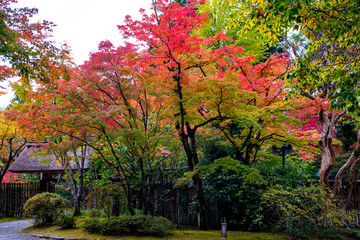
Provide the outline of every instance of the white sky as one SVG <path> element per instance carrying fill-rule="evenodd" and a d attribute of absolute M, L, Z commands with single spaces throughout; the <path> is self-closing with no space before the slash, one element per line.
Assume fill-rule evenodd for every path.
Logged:
<path fill-rule="evenodd" d="M 101 40 L 110 40 L 115 46 L 123 43 L 122 37 L 117 28 L 117 25 L 123 24 L 126 15 L 130 15 L 136 19 L 140 19 L 139 8 L 150 9 L 151 4 L 151 0 L 61 0 L 18 0 L 18 6 L 35 7 L 39 9 L 39 14 L 33 17 L 34 19 L 43 20 L 47 20 L 53 22 L 57 25 L 54 29 L 53 36 L 53 40 L 60 44 L 66 41 L 71 46 L 74 60 L 76 64 L 81 64 L 88 59 L 89 53 L 97 50 L 97 47 Z M 8 105 L 13 96 L 9 94 L 5 96 L 0 96 L 0 108 Z"/>

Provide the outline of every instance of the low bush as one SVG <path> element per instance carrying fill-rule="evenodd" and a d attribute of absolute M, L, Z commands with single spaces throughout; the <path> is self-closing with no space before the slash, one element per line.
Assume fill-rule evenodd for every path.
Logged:
<path fill-rule="evenodd" d="M 173 224 L 167 219 L 162 217 L 146 215 L 137 215 L 133 216 L 125 215 L 123 216 L 114 217 L 106 218 L 93 218 L 86 221 L 84 226 L 87 231 L 91 233 L 99 232 L 105 235 L 122 235 L 130 233 L 133 234 L 143 234 L 157 236 L 162 236 L 166 235 L 167 231 L 173 228 Z"/>
<path fill-rule="evenodd" d="M 103 219 L 101 222 L 101 227 L 100 232 L 104 234 L 105 235 L 122 235 L 127 233 L 130 231 L 128 223 L 126 221 L 122 221 L 122 219 L 118 217 L 113 216 L 113 217 Z"/>
<path fill-rule="evenodd" d="M 143 230 L 143 233 L 146 234 L 157 236 L 164 236 L 168 230 L 172 229 L 174 226 L 172 222 L 167 219 L 163 217 L 151 217 L 153 218 L 149 220 L 151 221 L 146 221 L 146 222 L 142 230 Z"/>
<path fill-rule="evenodd" d="M 34 196 L 27 200 L 24 206 L 24 217 L 33 216 L 35 220 L 35 225 L 44 224 L 52 224 L 59 216 L 62 213 L 67 209 L 71 207 L 71 203 L 69 201 L 54 193 L 50 193 L 46 192 L 47 193 L 41 193 Z"/>
<path fill-rule="evenodd" d="M 317 235 L 318 237 L 333 238 L 338 238 L 340 234 L 347 234 L 347 230 L 353 218 L 350 212 L 345 212 L 336 205 L 336 201 L 331 194 L 325 191 L 323 187 L 315 185 L 305 186 L 299 186 L 295 188 L 288 188 L 278 185 L 267 190 L 262 197 L 262 207 L 267 209 L 272 216 L 276 229 L 277 228 L 300 238 L 306 238 L 312 235 Z"/>
<path fill-rule="evenodd" d="M 72 228 L 75 226 L 75 218 L 73 213 L 71 212 L 67 212 L 69 213 L 64 213 L 60 214 L 58 218 L 55 220 L 53 224 L 62 227 L 63 229 L 67 229 Z"/>
<path fill-rule="evenodd" d="M 104 211 L 97 209 L 92 209 L 90 210 L 84 215 L 89 217 L 91 218 L 102 217 L 106 217 L 107 215 Z"/>
<path fill-rule="evenodd" d="M 101 228 L 100 219 L 92 218 L 90 219 L 85 221 L 84 226 L 85 229 L 90 233 L 99 233 L 101 232 Z"/>

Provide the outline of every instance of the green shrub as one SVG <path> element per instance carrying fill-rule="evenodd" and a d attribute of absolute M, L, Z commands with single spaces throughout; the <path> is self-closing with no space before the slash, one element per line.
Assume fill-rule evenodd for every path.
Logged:
<path fill-rule="evenodd" d="M 59 216 L 62 213 L 67 209 L 71 207 L 71 205 L 69 201 L 54 193 L 50 193 L 46 192 L 47 193 L 41 193 L 34 196 L 27 200 L 24 206 L 24 217 L 31 216 L 35 216 L 35 224 L 52 224 Z"/>
<path fill-rule="evenodd" d="M 86 215 L 87 216 L 91 218 L 100 217 L 106 217 L 107 215 L 104 211 L 97 209 L 92 209 L 88 211 Z"/>
<path fill-rule="evenodd" d="M 351 223 L 352 215 L 338 208 L 335 203 L 335 199 L 320 186 L 315 185 L 305 186 L 301 186 L 294 188 L 288 188 L 278 185 L 266 191 L 263 195 L 262 207 L 267 209 L 272 214 L 272 218 L 276 227 L 277 228 L 296 236 L 305 238 L 311 235 L 316 235 L 320 237 L 327 237 L 337 238 L 340 233 L 345 231 Z"/>
<path fill-rule="evenodd" d="M 129 232 L 129 227 L 127 227 L 127 222 L 122 220 L 121 218 L 113 216 L 113 217 L 103 219 L 101 223 L 101 230 L 99 231 L 105 235 L 122 235 Z"/>
<path fill-rule="evenodd" d="M 90 233 L 100 233 L 101 231 L 101 225 L 100 220 L 95 218 L 91 218 L 91 219 L 85 221 L 84 226 L 85 229 Z"/>
<path fill-rule="evenodd" d="M 72 228 L 75 226 L 75 218 L 73 213 L 71 212 L 67 212 L 69 213 L 61 213 L 58 218 L 54 221 L 54 225 L 57 225 L 65 229 Z"/>
<path fill-rule="evenodd" d="M 99 219 L 95 218 L 86 221 L 84 226 L 87 231 L 91 233 L 99 232 L 105 235 L 123 235 L 128 233 L 135 234 L 143 234 L 157 236 L 164 236 L 167 232 L 169 230 L 173 228 L 173 225 L 168 219 L 161 217 L 146 215 L 137 215 L 133 216 L 127 215 L 122 216 Z"/>
<path fill-rule="evenodd" d="M 163 236 L 166 234 L 167 230 L 172 229 L 174 226 L 172 222 L 167 219 L 163 217 L 151 217 L 144 225 L 142 230 L 144 234 L 147 234 L 157 236 Z"/>

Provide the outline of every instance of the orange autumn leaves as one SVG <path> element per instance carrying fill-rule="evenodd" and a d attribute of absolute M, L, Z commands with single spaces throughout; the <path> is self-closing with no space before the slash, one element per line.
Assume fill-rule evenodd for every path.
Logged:
<path fill-rule="evenodd" d="M 41 138 L 51 135 L 64 134 L 73 136 L 106 134 L 114 140 L 121 138 L 124 142 L 131 136 L 140 149 L 154 144 L 153 151 L 164 150 L 164 143 L 156 145 L 153 138 L 160 136 L 160 129 L 165 126 L 175 130 L 171 123 L 177 119 L 181 110 L 179 101 L 186 110 L 185 119 L 191 126 L 198 126 L 205 131 L 219 124 L 226 129 L 230 123 L 241 122 L 243 128 L 255 127 L 259 133 L 269 136 L 274 133 L 285 136 L 276 140 L 286 139 L 288 127 L 277 128 L 281 125 L 293 125 L 295 121 L 290 113 L 305 102 L 301 97 L 297 97 L 296 101 L 284 102 L 286 93 L 282 77 L 288 69 L 289 63 L 285 55 L 274 55 L 265 62 L 252 65 L 253 56 L 244 57 L 242 47 L 235 45 L 224 45 L 213 49 L 214 44 L 232 41 L 225 34 L 221 33 L 209 38 L 202 38 L 192 33 L 209 20 L 206 14 L 200 14 L 191 6 L 181 6 L 177 3 L 169 3 L 161 2 L 158 9 L 162 14 L 157 17 L 153 14 L 147 16 L 144 11 L 142 20 L 137 21 L 127 17 L 124 25 L 118 26 L 124 37 L 136 39 L 138 43 L 115 47 L 107 40 L 99 44 L 99 51 L 92 54 L 89 60 L 79 67 L 73 67 L 60 61 L 56 68 L 59 72 L 50 84 L 42 85 L 28 97 L 33 99 L 17 110 L 12 110 L 8 117 L 17 120 L 22 129 Z M 249 134 L 249 130 L 244 130 L 244 135 Z M 181 88 L 182 94 L 179 100 L 179 93 Z M 243 143 L 239 135 L 239 144 Z M 179 82 L 173 81 L 178 76 Z"/>

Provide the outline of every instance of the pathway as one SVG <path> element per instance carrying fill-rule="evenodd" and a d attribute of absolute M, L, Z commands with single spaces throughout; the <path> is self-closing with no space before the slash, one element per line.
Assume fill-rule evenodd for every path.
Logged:
<path fill-rule="evenodd" d="M 20 220 L 22 221 L 17 221 L 0 223 L 0 240 L 40 240 L 37 238 L 31 237 L 21 234 L 18 233 L 18 232 L 27 227 L 31 225 L 30 221 L 28 220 Z"/>

